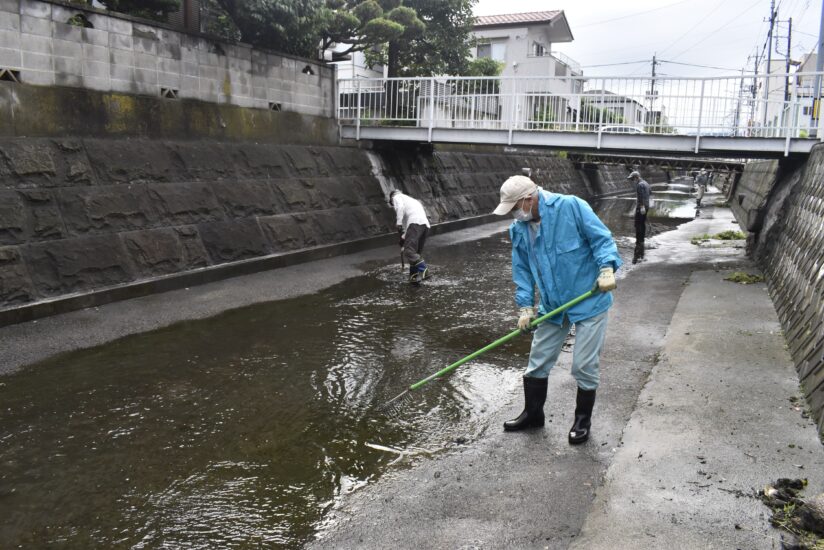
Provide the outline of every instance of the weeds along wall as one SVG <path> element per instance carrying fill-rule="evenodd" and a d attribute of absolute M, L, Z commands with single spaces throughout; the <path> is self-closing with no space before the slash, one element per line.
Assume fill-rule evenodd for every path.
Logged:
<path fill-rule="evenodd" d="M 805 165 L 768 161 L 748 163 L 730 198 L 733 209 L 740 224 L 751 233 L 748 239 L 748 251 L 765 273 L 769 289 L 803 388 L 820 431 L 824 432 L 824 147 L 816 145 Z"/>

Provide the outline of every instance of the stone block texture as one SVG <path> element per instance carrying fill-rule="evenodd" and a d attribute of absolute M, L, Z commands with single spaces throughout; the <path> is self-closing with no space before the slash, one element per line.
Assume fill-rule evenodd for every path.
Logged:
<path fill-rule="evenodd" d="M 812 414 L 818 424 L 820 432 L 824 433 L 824 147 L 817 145 L 804 165 L 780 165 L 776 162 L 749 163 L 733 192 L 732 205 L 741 225 L 753 231 L 748 238 L 748 249 L 765 274 L 771 295 Z"/>
<path fill-rule="evenodd" d="M 390 182 L 423 202 L 432 224 L 488 214 L 497 205 L 500 183 L 525 167 L 532 167 L 535 180 L 547 189 L 587 197 L 605 192 L 566 160 L 543 155 L 397 150 L 380 153 L 339 146 L 287 145 L 235 141 L 89 138 L 13 138 L 0 138 L 0 309 L 52 298 L 227 263 L 393 233 L 396 217 L 386 202 Z"/>
<path fill-rule="evenodd" d="M 391 232 L 393 219 L 365 152 L 358 149 L 254 144 L 234 142 L 82 139 L 12 138 L 0 140 L 0 308 L 214 265 Z"/>
<path fill-rule="evenodd" d="M 17 69 L 24 84 L 44 86 L 69 86 L 101 91 L 124 92 L 165 98 L 174 102 L 173 97 L 246 107 L 269 109 L 270 102 L 278 103 L 281 110 L 331 118 L 334 114 L 334 72 L 316 62 L 255 50 L 248 46 L 223 44 L 103 12 L 32 0 L 4 0 L 0 5 L 0 68 Z M 78 15 L 86 19 L 86 27 L 73 25 Z M 308 64 L 315 76 L 301 72 Z"/>

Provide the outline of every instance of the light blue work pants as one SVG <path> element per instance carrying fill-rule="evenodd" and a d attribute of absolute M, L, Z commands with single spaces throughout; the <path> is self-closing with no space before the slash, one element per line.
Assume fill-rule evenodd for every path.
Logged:
<path fill-rule="evenodd" d="M 608 311 L 590 318 L 575 323 L 576 329 L 572 368 L 571 372 L 577 382 L 579 388 L 585 390 L 596 390 L 599 384 L 599 368 L 600 354 L 605 338 L 608 315 Z M 524 377 L 547 378 L 561 351 L 565 339 L 570 329 L 570 322 L 565 315 L 563 324 L 559 326 L 548 322 L 541 324 L 534 332 L 528 365 Z"/>

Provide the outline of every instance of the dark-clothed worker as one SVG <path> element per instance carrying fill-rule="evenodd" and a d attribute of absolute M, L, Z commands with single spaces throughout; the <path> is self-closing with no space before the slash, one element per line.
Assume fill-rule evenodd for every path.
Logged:
<path fill-rule="evenodd" d="M 707 189 L 708 181 L 708 176 L 706 170 L 702 169 L 696 177 L 695 182 L 697 186 L 696 193 L 696 206 L 700 208 L 703 197 Z"/>
<path fill-rule="evenodd" d="M 543 190 L 528 177 L 517 175 L 505 180 L 500 191 L 500 203 L 493 213 L 500 215 L 511 213 L 516 220 L 509 229 L 512 246 L 512 273 L 516 287 L 515 300 L 519 310 L 518 327 L 525 332 L 534 319 L 591 290 L 596 282 L 600 292 L 541 324 L 534 331 L 528 365 L 523 376 L 525 408 L 518 417 L 503 424 L 506 431 L 514 431 L 543 426 L 545 419 L 543 409 L 547 393 L 547 378 L 561 351 L 565 338 L 574 323 L 576 331 L 572 373 L 577 383 L 577 391 L 574 423 L 568 435 L 569 442 L 575 444 L 585 442 L 589 437 L 592 413 L 599 381 L 599 359 L 606 332 L 608 310 L 614 302 L 610 291 L 616 287 L 614 273 L 622 264 L 611 234 L 586 202 L 574 196 L 558 194 Z M 539 301 L 536 309 L 534 301 L 537 286 Z"/>
<path fill-rule="evenodd" d="M 421 202 L 397 190 L 392 190 L 390 194 L 390 203 L 396 213 L 396 224 L 403 256 L 410 266 L 409 281 L 413 284 L 418 284 L 428 276 L 428 267 L 421 254 L 423 250 L 430 225 L 423 206 Z"/>
<path fill-rule="evenodd" d="M 645 247 L 646 225 L 647 216 L 650 206 L 650 185 L 643 179 L 638 171 L 632 171 L 627 178 L 635 184 L 636 194 L 636 202 L 634 220 L 636 239 L 633 262 L 636 263 L 644 258 L 645 254 Z"/>

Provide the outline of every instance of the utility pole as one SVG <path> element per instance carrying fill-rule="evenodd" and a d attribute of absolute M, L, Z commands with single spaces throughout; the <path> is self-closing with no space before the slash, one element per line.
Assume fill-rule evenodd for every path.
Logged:
<path fill-rule="evenodd" d="M 751 137 L 753 134 L 757 112 L 757 93 L 759 58 L 757 47 L 754 59 L 754 65 L 752 85 L 750 90 L 752 98 L 750 108 L 750 117 L 748 123 L 748 131 L 747 135 Z"/>
<path fill-rule="evenodd" d="M 813 95 L 813 111 L 812 113 L 810 137 L 817 137 L 817 131 L 819 119 L 819 115 L 821 95 L 821 74 L 816 74 Z M 816 72 L 819 73 L 824 69 L 824 1 L 822 1 L 822 6 L 820 26 L 818 41 L 816 68 Z"/>
<path fill-rule="evenodd" d="M 764 108 L 762 125 L 766 127 L 769 90 L 770 85 L 769 78 L 771 70 L 771 63 L 772 45 L 773 31 L 777 15 L 777 11 L 775 9 L 775 0 L 771 0 L 771 11 L 769 20 L 770 24 L 768 34 L 767 62 L 765 74 L 766 73 L 764 92 Z"/>
<path fill-rule="evenodd" d="M 787 52 L 786 53 L 786 66 L 785 71 L 786 75 L 785 82 L 785 89 L 784 98 L 785 104 L 790 98 L 789 84 L 790 82 L 790 67 L 791 59 L 790 55 L 791 51 L 792 22 L 792 16 L 788 20 Z"/>
<path fill-rule="evenodd" d="M 733 137 L 738 137 L 741 113 L 742 96 L 744 93 L 744 69 L 742 66 L 741 72 L 741 76 L 739 88 L 738 93 L 738 97 L 736 109 L 734 118 L 733 127 Z"/>
<path fill-rule="evenodd" d="M 651 80 L 650 89 L 650 107 L 647 116 L 649 122 L 648 125 L 653 127 L 656 121 L 654 120 L 655 90 L 656 67 L 659 63 L 656 59 L 656 54 L 654 54 L 652 60 Z"/>

